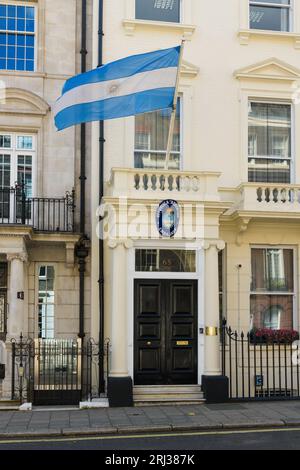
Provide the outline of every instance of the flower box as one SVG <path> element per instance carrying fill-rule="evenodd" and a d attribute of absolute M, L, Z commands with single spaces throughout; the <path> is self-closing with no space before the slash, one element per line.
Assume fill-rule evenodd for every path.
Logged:
<path fill-rule="evenodd" d="M 295 341 L 299 340 L 299 334 L 296 330 L 286 329 L 273 330 L 271 329 L 262 328 L 260 329 L 252 329 L 250 332 L 250 342 L 253 344 L 290 344 Z"/>

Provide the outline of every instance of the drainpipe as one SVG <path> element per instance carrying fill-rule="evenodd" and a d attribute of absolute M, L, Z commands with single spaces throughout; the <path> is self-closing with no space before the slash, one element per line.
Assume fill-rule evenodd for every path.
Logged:
<path fill-rule="evenodd" d="M 105 392 L 104 370 L 104 246 L 103 237 L 99 237 L 99 242 L 99 350 L 101 355 L 99 362 L 99 392 L 101 393 Z M 104 194 L 104 145 L 105 141 L 104 134 L 104 122 L 100 120 L 99 147 L 99 201 L 101 205 Z M 103 38 L 104 34 L 103 29 L 103 0 L 99 0 L 99 17 L 98 40 L 98 67 L 103 66 Z"/>
<path fill-rule="evenodd" d="M 85 283 L 86 261 L 88 254 L 88 238 L 85 231 L 86 205 L 86 195 L 85 197 L 86 188 L 86 125 L 82 123 L 80 131 L 81 140 L 80 169 L 80 227 L 81 239 L 76 248 L 76 254 L 78 258 L 79 274 L 79 332 L 78 337 L 82 339 L 85 337 L 85 327 L 84 323 L 85 317 L 85 311 L 84 307 L 85 297 Z M 86 72 L 87 40 L 87 0 L 82 0 L 81 25 L 81 48 L 80 52 L 81 56 L 81 73 Z"/>

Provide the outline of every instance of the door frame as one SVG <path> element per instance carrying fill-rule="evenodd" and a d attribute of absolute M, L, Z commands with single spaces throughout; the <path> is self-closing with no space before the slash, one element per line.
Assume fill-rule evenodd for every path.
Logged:
<path fill-rule="evenodd" d="M 204 280 L 205 256 L 201 241 L 187 243 L 174 240 L 146 240 L 142 241 L 135 241 L 134 246 L 128 250 L 128 267 L 127 286 L 128 298 L 127 302 L 128 320 L 128 372 L 134 382 L 134 280 L 139 279 L 178 280 L 197 280 L 197 295 L 198 317 L 198 339 L 198 355 L 197 359 L 198 365 L 198 384 L 201 385 L 202 377 L 204 373 L 204 334 L 200 333 L 200 330 L 204 331 L 205 324 L 204 309 L 204 297 L 205 289 Z M 196 250 L 196 273 L 191 273 L 150 272 L 135 272 L 135 249 L 171 249 Z"/>

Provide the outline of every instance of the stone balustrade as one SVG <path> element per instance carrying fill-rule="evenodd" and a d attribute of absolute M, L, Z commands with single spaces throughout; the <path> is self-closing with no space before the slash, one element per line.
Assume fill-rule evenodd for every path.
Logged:
<path fill-rule="evenodd" d="M 237 207 L 242 210 L 257 211 L 290 212 L 300 212 L 300 185 L 285 184 L 255 183 L 247 183 L 242 185 L 238 188 L 241 196 Z"/>
<path fill-rule="evenodd" d="M 108 184 L 108 189 L 107 194 L 112 197 L 127 197 L 133 199 L 166 199 L 171 198 L 186 201 L 203 201 L 220 202 L 218 187 L 220 173 L 214 172 L 190 172 L 166 170 L 136 169 L 112 168 L 111 178 Z"/>

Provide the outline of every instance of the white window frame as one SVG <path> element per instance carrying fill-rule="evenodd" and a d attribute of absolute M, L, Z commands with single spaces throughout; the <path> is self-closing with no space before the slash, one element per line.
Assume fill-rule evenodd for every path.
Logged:
<path fill-rule="evenodd" d="M 33 134 L 18 132 L 14 132 L 14 133 L 2 131 L 0 129 L 0 135 L 10 136 L 11 140 L 11 147 L 9 148 L 3 147 L 2 149 L 0 146 L 0 154 L 9 155 L 10 157 L 10 187 L 14 188 L 17 182 L 18 170 L 18 156 L 32 156 L 32 196 L 30 197 L 35 197 L 36 193 L 36 188 L 37 160 L 36 153 L 37 141 L 37 135 Z M 17 137 L 20 136 L 32 137 L 33 141 L 33 146 L 32 150 L 25 149 L 25 150 L 17 148 Z M 6 221 L 9 223 L 15 220 L 14 207 L 14 196 L 11 192 L 10 201 L 10 220 Z"/>
<path fill-rule="evenodd" d="M 290 184 L 293 184 L 295 181 L 295 110 L 294 106 L 292 102 L 288 100 L 265 99 L 252 97 L 248 96 L 248 111 L 250 103 L 273 104 L 289 105 L 291 109 L 291 147 L 290 170 Z M 249 158 L 264 159 L 280 159 L 280 157 L 272 156 L 261 156 L 255 157 L 249 155 L 249 110 L 247 116 L 247 180 L 249 183 Z M 289 184 L 287 183 L 278 183 L 281 184 Z"/>
<path fill-rule="evenodd" d="M 252 249 L 263 249 L 267 250 L 274 249 L 280 249 L 284 250 L 286 249 L 293 251 L 293 293 L 288 293 L 280 291 L 279 292 L 275 291 L 269 292 L 270 291 L 260 292 L 252 291 L 250 286 L 249 292 L 250 290 L 249 301 L 252 295 L 257 295 L 255 296 L 264 295 L 291 296 L 293 301 L 293 313 L 292 317 L 293 323 L 293 329 L 298 331 L 299 327 L 299 319 L 297 314 L 298 308 L 298 294 L 297 275 L 298 271 L 297 267 L 298 253 L 297 247 L 290 245 L 250 245 L 250 266 L 251 280 L 252 278 Z M 249 312 L 249 320 L 250 328 L 252 325 L 251 312 Z"/>
<path fill-rule="evenodd" d="M 179 163 L 179 170 L 177 171 L 182 171 L 184 167 L 183 163 L 184 151 L 183 152 L 184 144 L 184 136 L 183 131 L 184 133 L 183 124 L 184 118 L 183 114 L 184 110 L 184 98 L 182 94 L 180 93 L 178 97 L 179 98 L 180 108 L 180 150 L 179 152 L 175 152 L 180 158 Z M 135 146 L 135 117 L 134 119 L 134 133 L 133 150 L 134 148 L 133 155 L 133 163 L 132 167 L 138 170 L 138 168 L 135 168 L 135 153 L 143 153 L 162 154 L 167 153 L 161 150 L 156 151 L 152 150 L 146 150 L 144 151 L 140 149 L 136 149 Z M 164 169 L 165 168 L 158 168 L 157 170 L 160 171 Z M 149 170 L 156 170 L 155 168 L 150 168 L 149 166 Z M 149 147 L 150 145 L 150 137 L 149 139 Z M 174 154 L 173 150 L 170 154 Z"/>
<path fill-rule="evenodd" d="M 34 13 L 35 29 L 33 34 L 34 38 L 34 67 L 33 71 L 29 71 L 23 70 L 23 71 L 15 69 L 14 70 L 6 69 L 0 69 L 0 73 L 5 72 L 10 72 L 23 73 L 28 74 L 37 72 L 38 68 L 38 47 L 39 29 L 39 25 L 38 20 L 39 22 L 38 9 L 38 2 L 22 1 L 9 0 L 5 1 L 4 0 L 0 0 L 0 5 L 9 5 L 34 7 Z M 8 32 L 17 34 L 19 31 L 6 31 Z"/>
<path fill-rule="evenodd" d="M 267 30 L 269 31 L 288 32 L 292 32 L 293 30 L 293 0 L 290 0 L 290 4 L 286 5 L 285 4 L 281 4 L 275 0 L 271 3 L 265 2 L 262 0 L 249 0 L 249 29 L 253 29 L 251 27 L 250 14 L 251 6 L 267 7 L 271 8 L 273 7 L 285 9 L 289 10 L 289 27 L 288 31 L 276 30 Z"/>
<path fill-rule="evenodd" d="M 40 262 L 42 263 L 37 263 L 36 268 L 36 300 L 37 298 L 35 310 L 36 312 L 35 324 L 36 338 L 39 338 L 39 283 L 39 276 L 40 268 L 43 267 L 53 267 L 54 271 L 54 283 L 53 287 L 54 295 L 54 304 L 53 302 L 54 310 L 54 315 L 53 319 L 54 327 L 53 333 L 54 331 L 54 340 L 56 336 L 56 321 L 57 299 L 57 293 L 56 295 L 57 289 L 56 287 L 57 283 L 57 263 L 45 262 Z"/>
<path fill-rule="evenodd" d="M 11 165 L 10 163 L 11 172 L 11 176 L 10 180 L 11 184 L 11 187 L 13 187 L 17 181 L 17 176 L 18 156 L 32 156 L 32 194 L 34 198 L 36 191 L 36 145 L 37 145 L 36 141 L 37 137 L 36 134 L 32 134 L 19 132 L 11 133 L 0 130 L 0 135 L 10 136 L 12 144 L 10 148 L 0 147 L 0 154 L 9 154 L 11 159 Z M 33 147 L 31 150 L 27 149 L 21 149 L 17 148 L 17 137 L 33 137 Z"/>

